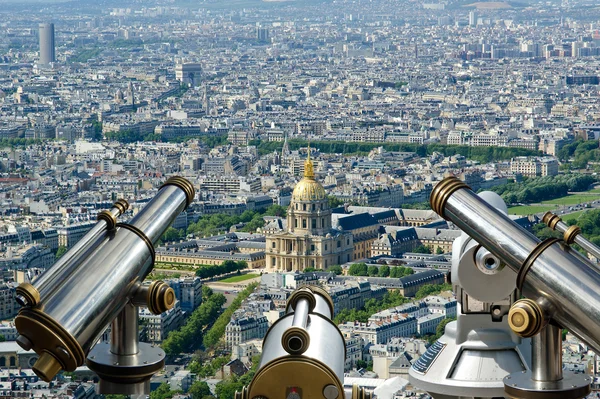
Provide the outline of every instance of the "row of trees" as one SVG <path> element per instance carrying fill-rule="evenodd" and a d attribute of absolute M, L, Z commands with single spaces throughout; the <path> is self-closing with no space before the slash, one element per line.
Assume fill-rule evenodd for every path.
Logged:
<path fill-rule="evenodd" d="M 287 208 L 277 205 L 272 205 L 265 210 L 257 211 L 253 211 L 247 210 L 240 215 L 218 214 L 202 216 L 198 221 L 189 225 L 186 233 L 201 236 L 209 236 L 219 234 L 230 229 L 233 226 L 241 223 L 245 224 L 241 231 L 254 232 L 258 228 L 264 226 L 263 216 L 278 216 L 285 217 Z"/>
<path fill-rule="evenodd" d="M 335 324 L 339 324 L 351 321 L 357 321 L 365 323 L 374 314 L 383 310 L 399 306 L 409 302 L 413 299 L 404 297 L 397 291 L 388 291 L 381 300 L 371 299 L 366 301 L 364 307 L 359 309 L 344 309 L 338 313 L 334 320 Z M 422 299 L 430 295 L 438 294 L 443 291 L 453 290 L 451 284 L 442 284 L 434 285 L 428 284 L 421 287 L 416 294 L 414 299 Z"/>
<path fill-rule="evenodd" d="M 242 290 L 233 301 L 219 317 L 204 336 L 203 343 L 206 349 L 214 348 L 224 335 L 226 327 L 235 311 L 239 308 L 244 300 L 255 290 L 259 283 L 252 283 Z"/>
<path fill-rule="evenodd" d="M 343 270 L 341 266 L 339 265 L 333 265 L 329 267 L 324 271 L 335 273 L 336 275 L 340 275 L 343 274 Z M 313 267 L 308 267 L 303 270 L 304 273 L 317 272 L 321 272 L 324 270 L 320 269 L 317 269 Z"/>
<path fill-rule="evenodd" d="M 227 144 L 227 135 L 220 134 L 216 135 L 185 136 L 166 139 L 160 134 L 151 133 L 143 134 L 136 130 L 127 129 L 117 131 L 105 132 L 104 135 L 108 140 L 118 141 L 122 143 L 131 143 L 143 141 L 149 141 L 170 142 L 177 143 L 186 142 L 193 139 L 198 141 L 208 147 L 214 148 L 213 147 Z M 181 89 L 184 91 L 187 89 Z"/>
<path fill-rule="evenodd" d="M 535 203 L 565 196 L 570 191 L 586 191 L 596 180 L 593 176 L 577 174 L 564 174 L 566 175 L 548 176 L 537 178 L 527 178 L 520 182 L 511 182 L 506 184 L 493 187 L 491 190 L 501 195 L 505 202 L 509 204 L 520 203 Z"/>
<path fill-rule="evenodd" d="M 190 352 L 200 347 L 202 342 L 203 331 L 217 319 L 226 300 L 225 296 L 221 294 L 214 294 L 209 287 L 203 287 L 202 291 L 203 295 L 203 303 L 195 310 L 194 310 L 184 326 L 178 330 L 172 331 L 162 343 L 162 347 L 167 355 L 176 355 L 181 353 Z"/>
<path fill-rule="evenodd" d="M 338 313 L 338 314 L 334 319 L 334 323 L 339 324 L 351 321 L 355 321 L 366 322 L 370 316 L 382 310 L 402 305 L 403 304 L 409 302 L 409 300 L 396 291 L 388 291 L 381 300 L 373 299 L 366 300 L 364 306 L 359 309 L 354 308 L 350 309 L 344 309 Z"/>
<path fill-rule="evenodd" d="M 242 270 L 248 267 L 247 262 L 243 261 L 238 261 L 226 260 L 220 265 L 204 265 L 196 270 L 195 274 L 202 279 L 211 278 L 217 276 Z"/>
<path fill-rule="evenodd" d="M 373 265 L 369 266 L 365 263 L 355 263 L 349 267 L 348 274 L 354 276 L 386 277 L 399 278 L 409 275 L 413 274 L 414 270 L 408 267 L 401 266 L 397 267 L 390 267 L 386 265 L 381 266 L 377 266 Z"/>
<path fill-rule="evenodd" d="M 484 163 L 508 159 L 519 156 L 526 156 L 539 155 L 539 152 L 521 148 L 501 147 L 473 147 L 467 146 L 435 144 L 423 145 L 408 143 L 373 143 L 334 141 L 317 141 L 310 144 L 324 153 L 333 153 L 354 154 L 367 153 L 375 148 L 382 147 L 388 151 L 413 152 L 422 157 L 433 154 L 435 152 L 441 153 L 445 156 L 450 156 L 459 154 L 464 156 L 469 159 L 475 160 Z M 280 151 L 284 144 L 280 142 L 270 142 L 258 140 L 254 140 L 249 144 L 257 146 L 259 154 L 263 155 L 275 151 Z M 294 139 L 288 141 L 291 150 L 295 150 L 308 146 L 308 141 Z"/>
<path fill-rule="evenodd" d="M 597 140 L 588 141 L 578 140 L 566 145 L 557 152 L 557 157 L 564 161 L 570 161 L 571 168 L 580 169 L 586 168 L 589 162 L 600 162 L 600 151 Z"/>

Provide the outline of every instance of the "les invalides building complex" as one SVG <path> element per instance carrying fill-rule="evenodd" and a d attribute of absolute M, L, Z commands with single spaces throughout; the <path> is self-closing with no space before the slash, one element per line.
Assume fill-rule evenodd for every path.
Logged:
<path fill-rule="evenodd" d="M 332 214 L 328 201 L 327 195 L 322 185 L 315 180 L 313 164 L 308 154 L 304 169 L 304 176 L 294 189 L 291 202 L 287 212 L 286 223 L 282 220 L 276 220 L 265 226 L 266 240 L 266 267 L 271 270 L 288 271 L 301 271 L 308 267 L 323 269 L 353 260 L 353 252 L 354 246 L 352 233 L 347 231 L 332 229 Z"/>

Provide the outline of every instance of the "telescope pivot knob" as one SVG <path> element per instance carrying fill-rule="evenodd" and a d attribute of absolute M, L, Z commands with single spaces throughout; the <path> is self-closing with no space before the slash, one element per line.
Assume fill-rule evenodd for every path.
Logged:
<path fill-rule="evenodd" d="M 531 337 L 539 333 L 546 323 L 543 311 L 537 303 L 529 299 L 523 299 L 514 303 L 509 311 L 508 318 L 509 325 L 515 334 L 525 338 Z"/>
<path fill-rule="evenodd" d="M 35 373 L 39 376 L 45 381 L 51 381 L 63 368 L 59 361 L 52 355 L 48 352 L 43 352 L 32 368 Z"/>
<path fill-rule="evenodd" d="M 176 298 L 174 290 L 165 282 L 159 280 L 153 282 L 149 287 L 147 293 L 147 305 L 149 310 L 154 314 L 158 315 L 170 309 L 174 306 Z"/>
<path fill-rule="evenodd" d="M 32 307 L 37 305 L 40 300 L 40 293 L 32 284 L 28 283 L 21 283 L 16 289 L 16 293 L 17 301 L 20 305 Z"/>

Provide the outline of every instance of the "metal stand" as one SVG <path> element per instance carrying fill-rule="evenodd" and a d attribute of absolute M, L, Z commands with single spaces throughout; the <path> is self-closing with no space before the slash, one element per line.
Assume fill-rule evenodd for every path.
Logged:
<path fill-rule="evenodd" d="M 100 377 L 99 388 L 99 394 L 126 394 L 133 395 L 150 394 L 150 380 L 153 375 L 165 366 L 165 352 L 158 347 L 145 343 L 140 343 L 138 339 L 138 307 L 129 302 L 112 323 L 111 328 L 111 343 L 98 343 L 90 352 L 87 359 L 87 366 Z"/>
<path fill-rule="evenodd" d="M 532 370 L 513 373 L 504 378 L 505 392 L 509 397 L 517 399 L 577 399 L 585 397 L 590 391 L 591 377 L 584 375 L 578 375 L 568 372 L 563 374 L 562 365 L 562 351 L 561 330 L 556 326 L 549 324 L 532 338 Z"/>

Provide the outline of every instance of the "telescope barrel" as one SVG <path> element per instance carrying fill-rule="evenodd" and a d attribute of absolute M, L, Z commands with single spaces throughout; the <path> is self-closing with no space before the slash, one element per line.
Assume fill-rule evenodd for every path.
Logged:
<path fill-rule="evenodd" d="M 342 399 L 344 394 L 343 383 L 346 350 L 344 338 L 335 324 L 331 320 L 333 313 L 333 303 L 327 293 L 319 287 L 310 286 L 295 290 L 288 300 L 287 313 L 273 324 L 267 333 L 263 342 L 263 353 L 256 374 L 251 383 L 235 396 L 239 399 L 249 399 L 258 397 L 273 398 L 277 397 L 302 399 L 309 398 Z"/>
<path fill-rule="evenodd" d="M 600 354 L 600 275 L 589 262 L 573 253 L 569 247 L 561 244 L 560 240 L 550 239 L 542 242 L 508 217 L 495 209 L 474 193 L 465 183 L 454 177 L 449 177 L 440 182 L 433 190 L 430 199 L 432 209 L 446 219 L 451 221 L 492 253 L 501 259 L 517 273 L 517 286 L 526 297 L 536 301 L 546 314 L 563 327 L 567 328 L 593 348 L 596 352 Z"/>
<path fill-rule="evenodd" d="M 600 258 L 600 248 L 599 248 L 591 242 L 581 235 L 581 230 L 577 225 L 570 226 L 564 223 L 559 216 L 556 215 L 551 212 L 547 212 L 543 217 L 543 222 L 548 225 L 551 229 L 558 231 L 564 235 L 564 241 L 569 244 L 575 243 L 581 247 L 587 252 L 597 258 Z"/>
<path fill-rule="evenodd" d="M 98 222 L 70 249 L 51 267 L 46 271 L 31 284 L 27 283 L 23 283 L 16 289 L 17 293 L 16 299 L 19 304 L 23 306 L 34 306 L 43 301 L 60 282 L 77 268 L 79 263 L 89 255 L 89 250 L 103 238 L 104 233 L 108 230 L 112 230 L 116 226 L 117 218 L 123 214 L 129 207 L 128 201 L 121 199 L 114 204 L 110 210 L 101 212 L 98 216 Z"/>
<path fill-rule="evenodd" d="M 117 224 L 113 231 L 108 231 L 99 243 L 89 251 L 89 255 L 76 268 L 51 294 L 44 302 L 33 308 L 22 308 L 15 321 L 19 333 L 31 342 L 34 350 L 41 356 L 32 369 L 43 379 L 49 381 L 62 369 L 71 371 L 84 362 L 86 355 L 109 323 L 115 319 L 138 289 L 138 285 L 152 269 L 154 262 L 154 244 L 167 229 L 178 215 L 194 198 L 193 185 L 181 178 L 171 178 L 161 188 L 158 193 L 138 214 L 129 224 Z M 130 337 L 120 337 L 128 342 Z"/>

